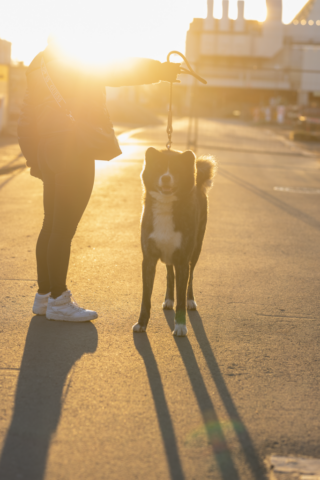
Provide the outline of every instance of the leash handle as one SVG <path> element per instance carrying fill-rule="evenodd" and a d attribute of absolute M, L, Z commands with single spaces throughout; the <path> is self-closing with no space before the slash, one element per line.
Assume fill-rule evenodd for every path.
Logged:
<path fill-rule="evenodd" d="M 177 51 L 172 51 L 167 55 L 167 60 L 170 64 L 170 59 L 171 55 L 179 55 L 184 61 L 188 68 L 180 67 L 180 74 L 187 74 L 191 75 L 203 84 L 207 84 L 207 81 L 200 76 L 195 72 L 186 58 L 181 52 Z M 168 141 L 165 147 L 170 151 L 172 144 L 172 135 L 173 131 L 172 122 L 173 117 L 172 106 L 173 87 L 173 83 L 171 81 L 170 86 L 170 96 L 168 116 L 167 133 L 168 137 Z"/>
<path fill-rule="evenodd" d="M 175 55 L 173 54 L 180 56 L 184 61 L 188 68 L 188 69 L 181 67 L 180 68 L 181 73 L 186 74 L 192 75 L 194 77 L 202 83 L 207 85 L 207 81 L 196 73 L 191 66 L 187 59 L 181 52 L 177 51 L 172 51 L 168 54 L 167 59 L 167 61 L 170 62 L 170 59 L 171 55 Z"/>

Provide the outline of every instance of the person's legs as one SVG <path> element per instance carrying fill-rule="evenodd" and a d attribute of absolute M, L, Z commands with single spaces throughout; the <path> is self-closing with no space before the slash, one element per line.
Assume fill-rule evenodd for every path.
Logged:
<path fill-rule="evenodd" d="M 47 251 L 47 262 L 49 274 L 51 291 L 51 297 L 56 298 L 67 290 L 66 281 L 70 255 L 71 242 L 76 231 L 78 225 L 85 210 L 91 195 L 94 181 L 94 160 L 80 159 L 73 169 L 64 169 L 55 176 L 55 196 L 52 228 Z"/>
<path fill-rule="evenodd" d="M 94 311 L 81 308 L 73 301 L 71 292 L 67 290 L 66 281 L 68 267 L 70 255 L 71 242 L 79 222 L 90 198 L 93 186 L 94 178 L 94 161 L 86 159 L 79 158 L 71 171 L 69 163 L 67 169 L 63 169 L 56 174 L 55 179 L 55 197 L 53 219 L 51 234 L 48 246 L 47 257 L 47 262 L 50 281 L 51 295 L 48 299 L 48 304 L 46 312 L 46 318 L 53 320 L 79 322 L 89 321 L 97 318 L 98 314 Z"/>
<path fill-rule="evenodd" d="M 43 226 L 39 235 L 36 248 L 37 269 L 38 277 L 38 294 L 43 295 L 50 292 L 50 283 L 49 272 L 47 262 L 47 251 L 52 229 L 55 198 L 55 175 L 53 171 L 49 169 L 45 162 L 41 162 L 41 168 L 43 183 L 43 194 L 44 216 Z"/>
<path fill-rule="evenodd" d="M 94 181 L 95 169 L 94 160 L 82 157 L 66 158 L 59 158 L 59 149 L 55 150 L 54 145 L 44 144 L 40 150 L 39 160 L 44 186 L 44 207 L 45 215 L 42 229 L 39 236 L 36 249 L 39 290 L 38 294 L 45 294 L 51 291 L 51 297 L 56 298 L 67 290 L 66 281 L 70 255 L 71 242 L 91 195 Z"/>

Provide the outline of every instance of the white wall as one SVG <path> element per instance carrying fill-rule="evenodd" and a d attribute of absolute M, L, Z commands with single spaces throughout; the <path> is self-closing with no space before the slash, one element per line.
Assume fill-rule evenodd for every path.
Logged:
<path fill-rule="evenodd" d="M 9 65 L 11 61 L 11 43 L 7 41 L 0 39 L 0 64 L 2 64 Z"/>
<path fill-rule="evenodd" d="M 276 22 L 272 22 L 263 28 L 262 34 L 229 33 L 205 32 L 200 34 L 200 55 L 212 56 L 216 55 L 221 56 L 228 56 L 273 58 L 283 47 L 283 25 Z M 196 53 L 195 49 L 192 53 L 193 57 Z M 191 55 L 191 44 L 189 50 Z M 192 43 L 191 37 L 189 40 Z"/>
<path fill-rule="evenodd" d="M 303 47 L 302 68 L 304 70 L 310 70 L 319 71 L 319 73 L 303 73 L 301 80 L 301 90 L 311 92 L 320 91 L 320 47 Z"/>
<path fill-rule="evenodd" d="M 284 26 L 285 36 L 291 39 L 293 43 L 320 43 L 320 26 L 315 24 L 311 26 L 309 25 L 305 25 L 297 24 L 299 25 L 290 24 Z"/>
<path fill-rule="evenodd" d="M 5 110 L 4 112 L 5 106 L 5 98 L 4 96 L 0 94 L 0 132 L 1 132 L 4 126 L 4 118 Z"/>

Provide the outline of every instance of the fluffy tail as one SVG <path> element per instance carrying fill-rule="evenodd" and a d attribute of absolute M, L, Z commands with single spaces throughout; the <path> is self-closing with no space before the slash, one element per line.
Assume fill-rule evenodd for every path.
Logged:
<path fill-rule="evenodd" d="M 197 187 L 202 188 L 206 193 L 212 187 L 213 183 L 213 179 L 215 175 L 217 168 L 217 164 L 213 156 L 207 155 L 209 156 L 203 156 L 198 158 L 196 162 L 196 168 L 197 172 L 196 177 L 196 183 Z"/>

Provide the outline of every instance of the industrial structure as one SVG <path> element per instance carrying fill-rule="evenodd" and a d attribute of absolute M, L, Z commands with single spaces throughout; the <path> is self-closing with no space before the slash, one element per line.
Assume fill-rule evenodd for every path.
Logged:
<path fill-rule="evenodd" d="M 243 103 L 262 106 L 278 102 L 290 104 L 306 105 L 320 97 L 320 0 L 310 0 L 288 26 L 282 23 L 282 0 L 267 0 L 268 15 L 264 22 L 244 19 L 244 0 L 238 0 L 238 18 L 234 20 L 229 19 L 229 0 L 223 0 L 223 14 L 221 19 L 213 18 L 214 0 L 208 0 L 207 19 L 198 18 L 194 19 L 187 34 L 186 47 L 186 55 L 193 65 L 208 81 L 208 87 L 200 87 L 200 100 L 207 108 L 239 104 Z M 194 80 L 185 77 L 183 83 L 190 86 Z"/>

